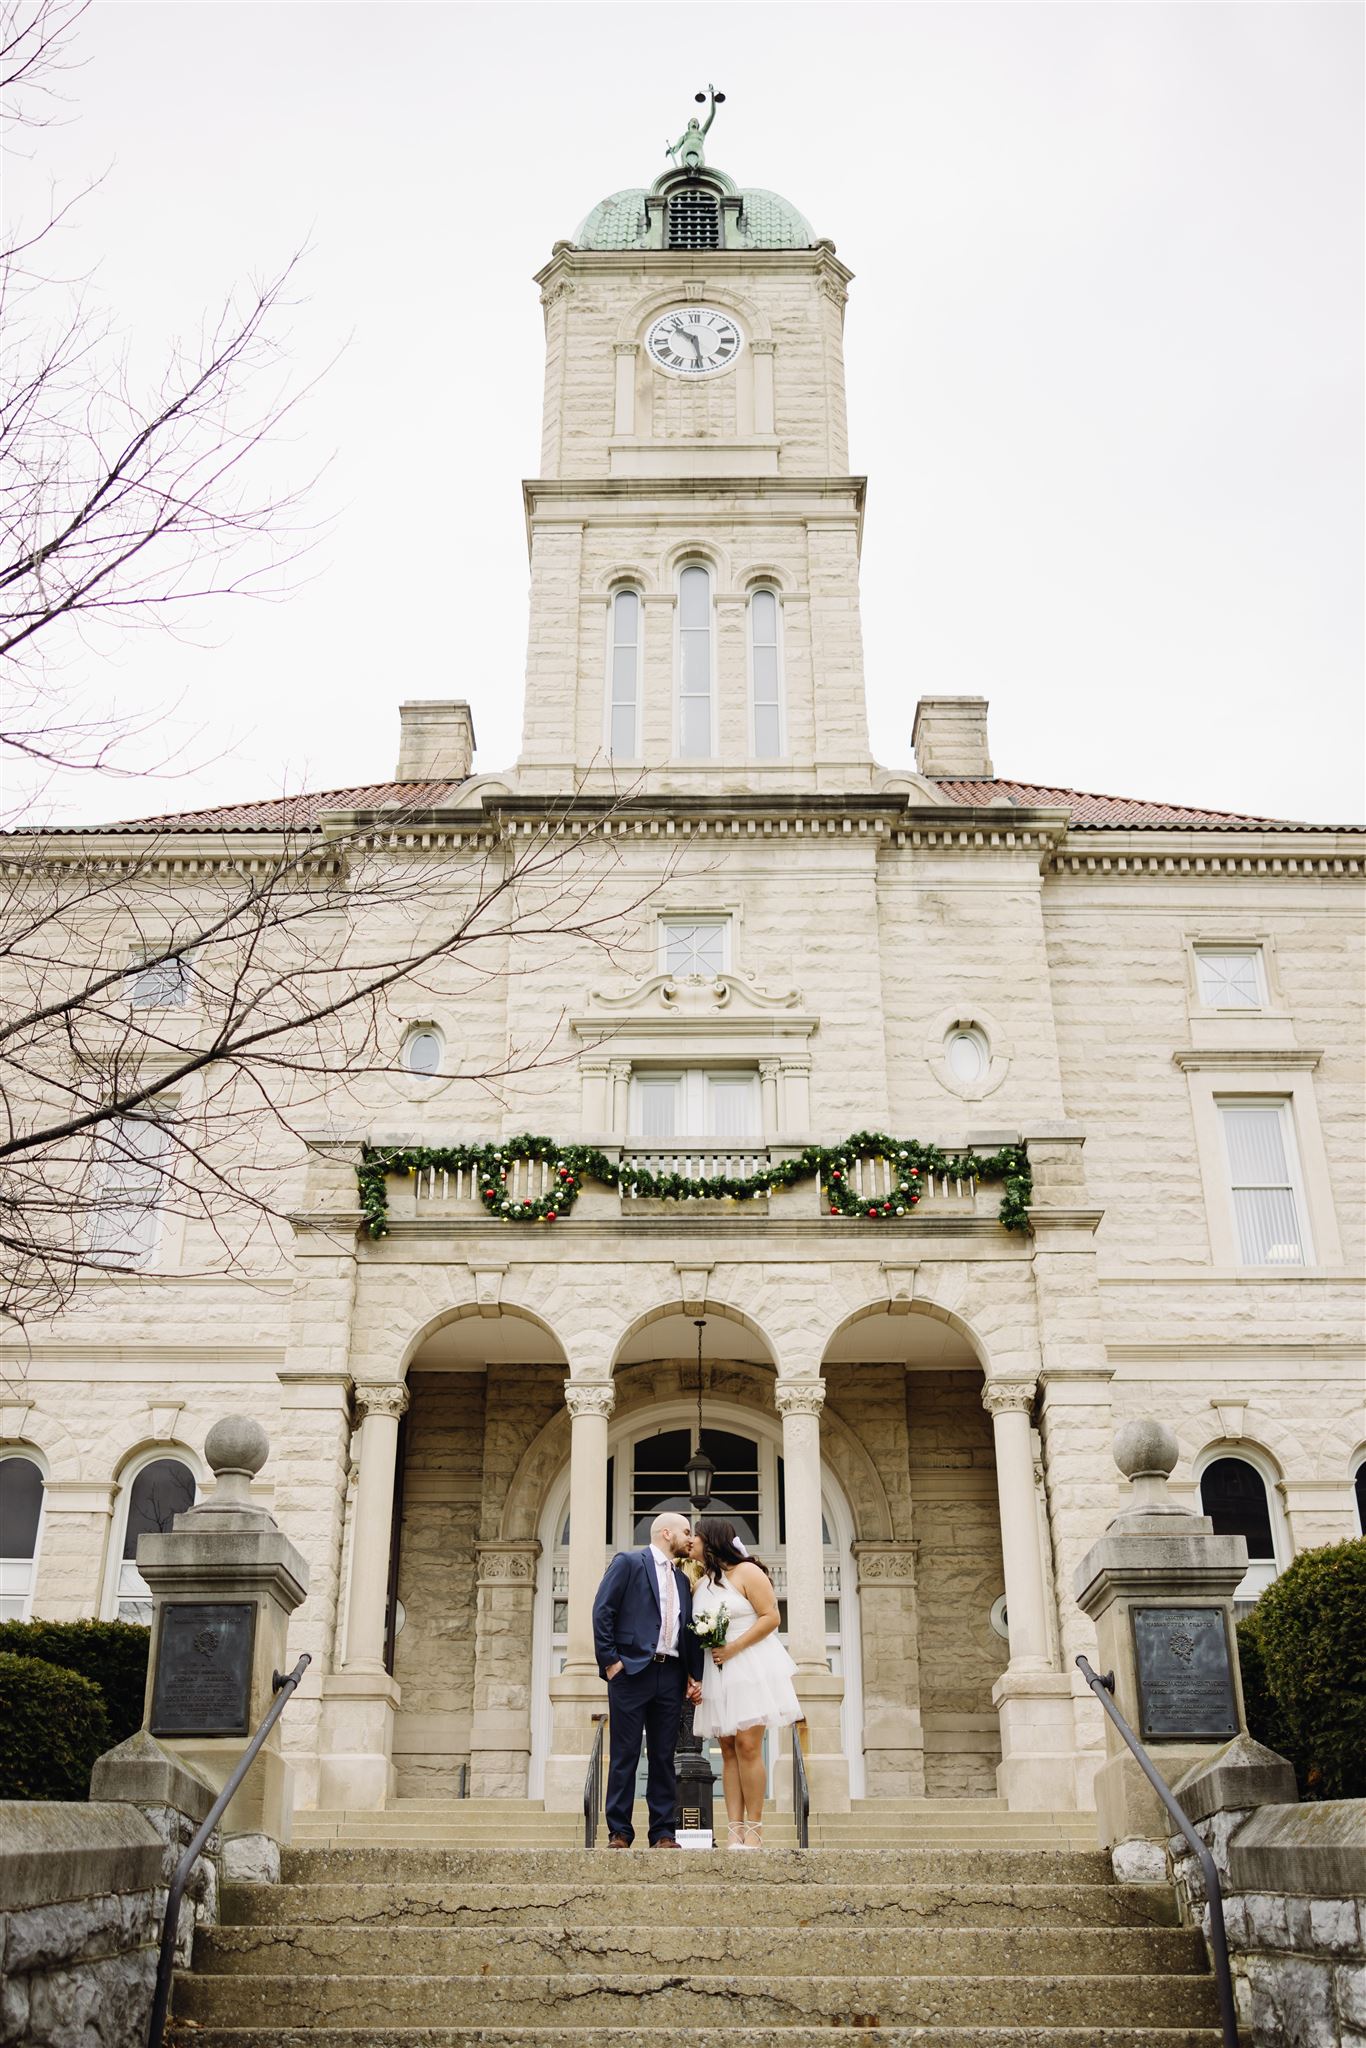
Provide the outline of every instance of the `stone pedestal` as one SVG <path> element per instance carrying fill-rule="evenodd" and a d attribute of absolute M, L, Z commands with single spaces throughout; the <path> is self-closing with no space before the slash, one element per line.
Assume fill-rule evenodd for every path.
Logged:
<path fill-rule="evenodd" d="M 1097 1672 L 1113 1673 L 1115 1705 L 1142 1740 L 1169 1786 L 1221 1749 L 1245 1726 L 1233 1620 L 1233 1594 L 1248 1565 L 1244 1538 L 1215 1536 L 1210 1521 L 1178 1506 L 1167 1496 L 1167 1479 L 1177 1460 L 1177 1443 L 1169 1429 L 1153 1420 L 1125 1424 L 1115 1436 L 1115 1462 L 1134 1483 L 1134 1506 L 1117 1516 L 1082 1560 L 1074 1575 L 1075 1598 L 1097 1627 Z M 1215 1732 L 1192 1707 L 1190 1732 L 1144 1733 L 1134 1613 L 1165 1608 L 1215 1615 L 1227 1638 L 1234 1726 Z M 1169 1822 L 1164 1809 L 1117 1730 L 1106 1717 L 1106 1759 L 1095 1780 L 1100 1840 L 1115 1853 L 1117 1875 L 1137 1877 L 1164 1875 Z"/>
<path fill-rule="evenodd" d="M 176 1517 L 172 1530 L 140 1537 L 136 1562 L 154 1598 L 144 1729 L 217 1789 L 223 1786 L 274 1698 L 273 1675 L 288 1671 L 288 1618 L 307 1596 L 308 1564 L 267 1512 L 251 1504 L 247 1488 L 268 1457 L 269 1441 L 257 1422 L 227 1417 L 209 1431 L 204 1451 L 218 1484 L 200 1505 Z M 175 1629 L 167 1626 L 168 1612 L 180 1606 L 251 1609 L 245 1673 L 245 1730 L 233 1733 L 215 1732 L 210 1695 L 195 1690 L 218 1655 L 211 1616 L 206 1619 L 203 1644 L 190 1643 L 191 1682 L 174 1711 L 157 1681 Z M 224 1865 L 227 1873 L 265 1877 L 278 1870 L 278 1845 L 289 1840 L 293 1806 L 292 1772 L 283 1755 L 278 1721 L 223 1817 Z"/>

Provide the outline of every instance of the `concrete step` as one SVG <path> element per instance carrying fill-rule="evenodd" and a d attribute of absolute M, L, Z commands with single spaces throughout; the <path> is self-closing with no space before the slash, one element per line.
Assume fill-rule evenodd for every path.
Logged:
<path fill-rule="evenodd" d="M 348 1973 L 362 1956 L 371 1967 L 381 1949 L 385 1968 L 396 1976 L 598 1973 L 618 1971 L 711 1972 L 720 1964 L 727 1976 L 796 1976 L 1067 1975 L 1090 1970 L 1101 1957 L 1109 1976 L 1203 1974 L 1203 1945 L 1194 1929 L 1142 1929 L 1044 1928 L 942 1927 L 816 1930 L 802 1925 L 729 1924 L 720 1938 L 714 1923 L 592 1924 L 576 1918 L 572 1924 L 471 1928 L 387 1926 L 379 1940 L 358 1940 L 355 1927 L 295 1925 L 203 1929 L 195 1942 L 194 1971 L 235 1976 L 290 1973 L 300 1977 Z"/>
<path fill-rule="evenodd" d="M 661 2048 L 661 2030 L 655 2027 L 613 2026 L 377 2028 L 213 2027 L 177 2030 L 173 2021 L 167 2048 Z M 1218 2028 L 1113 2024 L 1106 2022 L 1080 2026 L 931 2026 L 859 2028 L 860 2042 L 875 2048 L 1221 2048 Z M 669 2028 L 667 2048 L 836 2048 L 848 2038 L 845 2030 L 818 2026 Z"/>
<path fill-rule="evenodd" d="M 285 2014 L 294 2028 L 518 2025 L 549 2028 L 571 2019 L 576 2026 L 608 2026 L 647 2015 L 656 2028 L 746 2027 L 918 2025 L 1089 2026 L 1102 2014 L 1111 2023 L 1135 2027 L 1210 2026 L 1216 2011 L 1212 1979 L 1197 1976 L 1092 1974 L 1011 1976 L 817 1975 L 803 1977 L 635 1972 L 518 1973 L 514 1976 L 300 1975 L 285 1973 L 240 1976 L 193 1974 L 177 1981 L 175 2017 L 202 2027 L 276 2027 Z"/>
<path fill-rule="evenodd" d="M 807 1883 L 799 1888 L 765 1879 L 766 1856 L 748 1860 L 760 1867 L 732 1880 L 727 1875 L 739 1856 L 707 1861 L 709 1918 L 769 1924 L 797 1918 L 809 1930 L 996 1927 L 1018 1929 L 1073 1927 L 1080 1929 L 1175 1927 L 1176 1903 L 1168 1888 L 1095 1883 Z M 612 1924 L 621 1918 L 624 1898 L 619 1884 L 596 1881 L 601 1866 L 595 1863 L 593 1876 L 547 1883 L 393 1882 L 224 1886 L 221 1907 L 225 1927 L 450 1927 L 456 1929 Z"/>
<path fill-rule="evenodd" d="M 959 1883 L 1059 1883 L 1106 1885 L 1113 1881 L 1110 1860 L 1104 1852 L 1046 1848 L 986 1849 L 889 1847 L 869 1849 L 768 1849 L 750 1854 L 550 1849 L 345 1845 L 334 1847 L 289 1847 L 281 1853 L 284 1883 L 429 1883 L 436 1882 L 554 1884 L 578 1882 L 714 1886 L 722 1870 L 727 1883 L 783 1883 L 797 1886 L 853 1883 L 914 1884 Z"/>

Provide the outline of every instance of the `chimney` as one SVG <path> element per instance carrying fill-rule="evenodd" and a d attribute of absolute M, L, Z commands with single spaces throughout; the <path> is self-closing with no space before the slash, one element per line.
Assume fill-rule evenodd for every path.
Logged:
<path fill-rule="evenodd" d="M 988 751 L 987 728 L 988 699 L 970 696 L 923 696 L 916 705 L 912 741 L 918 772 L 928 778 L 991 778 L 994 773 Z"/>
<path fill-rule="evenodd" d="M 401 737 L 396 779 L 401 782 L 433 780 L 463 780 L 471 774 L 476 739 L 469 704 L 466 700 L 409 701 L 400 705 Z"/>

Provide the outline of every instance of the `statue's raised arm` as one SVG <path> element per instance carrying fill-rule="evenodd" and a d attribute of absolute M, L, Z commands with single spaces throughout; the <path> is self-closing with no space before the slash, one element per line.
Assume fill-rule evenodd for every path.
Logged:
<path fill-rule="evenodd" d="M 717 106 L 724 101 L 726 95 L 709 85 L 707 93 L 696 93 L 695 98 L 698 103 L 709 102 L 706 120 L 700 124 L 696 116 L 690 119 L 683 133 L 675 143 L 666 144 L 666 154 L 680 167 L 695 171 L 701 169 L 705 163 L 703 140 L 715 118 Z"/>

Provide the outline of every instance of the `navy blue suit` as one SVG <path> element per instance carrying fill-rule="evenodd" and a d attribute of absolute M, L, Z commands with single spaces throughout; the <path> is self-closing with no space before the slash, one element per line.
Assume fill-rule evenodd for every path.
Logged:
<path fill-rule="evenodd" d="M 674 1833 L 677 1814 L 677 1784 L 674 1755 L 688 1677 L 702 1677 L 704 1650 L 689 1628 L 692 1610 L 691 1588 L 683 1571 L 674 1566 L 679 1615 L 678 1657 L 655 1660 L 661 1625 L 658 1569 L 650 1548 L 616 1554 L 603 1577 L 593 1609 L 595 1648 L 600 1674 L 619 1661 L 623 1668 L 608 1684 L 610 1756 L 605 1812 L 609 1833 L 632 1840 L 635 1781 L 643 1738 L 648 1755 L 647 1792 L 650 1842 Z"/>

